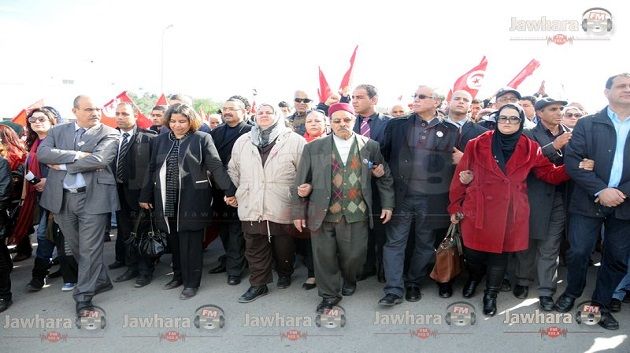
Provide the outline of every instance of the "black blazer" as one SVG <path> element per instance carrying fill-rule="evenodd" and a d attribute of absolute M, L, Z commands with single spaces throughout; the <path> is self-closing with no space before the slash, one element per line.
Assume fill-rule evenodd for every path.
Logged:
<path fill-rule="evenodd" d="M 151 140 L 158 135 L 154 131 L 140 128 L 137 128 L 135 134 L 131 137 L 129 150 L 122 162 L 127 165 L 125 178 L 126 182 L 123 184 L 117 184 L 118 188 L 122 191 L 119 195 L 124 195 L 124 199 L 120 199 L 120 203 L 124 202 L 132 209 L 139 210 L 138 200 L 140 192 L 146 181 L 145 180 L 148 172 L 151 153 Z M 112 163 L 112 169 L 115 176 L 117 175 L 117 156 Z"/>
<path fill-rule="evenodd" d="M 236 189 L 232 183 L 214 145 L 211 135 L 203 132 L 198 131 L 187 136 L 180 141 L 179 150 L 179 177 L 180 181 L 179 202 L 176 208 L 177 216 L 177 226 L 179 231 L 190 231 L 199 230 L 209 225 L 211 218 L 211 198 L 209 176 L 210 174 L 218 187 L 224 191 L 226 195 L 233 196 Z M 151 159 L 147 181 L 141 192 L 140 202 L 153 203 L 156 222 L 159 228 L 168 232 L 168 226 L 164 218 L 164 201 L 161 194 L 165 189 L 165 181 L 160 176 L 162 170 L 165 166 L 165 161 L 173 145 L 169 133 L 160 135 L 153 139 Z"/>
<path fill-rule="evenodd" d="M 380 113 L 376 113 L 372 118 L 373 119 L 369 122 L 370 128 L 370 138 L 380 143 L 382 143 L 384 139 L 385 128 L 387 124 L 391 117 Z M 362 119 L 357 116 L 354 127 L 353 129 L 355 133 L 360 134 L 360 128 Z"/>
<path fill-rule="evenodd" d="M 415 121 L 420 118 L 415 113 L 406 118 L 391 119 L 386 126 L 384 141 L 381 146 L 382 153 L 391 170 L 394 179 L 395 199 L 396 207 L 400 207 L 407 193 L 409 181 L 412 175 L 413 153 L 426 153 L 425 159 L 428 176 L 424 183 L 432 192 L 427 194 L 428 198 L 428 215 L 426 219 L 426 225 L 436 229 L 447 226 L 451 222 L 447 211 L 448 201 L 448 193 L 453 173 L 453 162 L 452 153 L 460 131 L 453 124 L 442 121 L 432 127 L 425 149 L 420 150 L 413 146 L 413 134 Z"/>
<path fill-rule="evenodd" d="M 473 139 L 477 137 L 487 131 L 488 129 L 478 124 L 468 120 L 462 127 L 461 131 L 456 144 L 456 148 L 463 153 L 468 142 Z"/>
<path fill-rule="evenodd" d="M 608 187 L 617 138 L 614 126 L 607 114 L 607 108 L 579 120 L 572 132 L 572 138 L 567 146 L 564 160 L 567 172 L 575 182 L 568 211 L 590 217 L 602 217 L 612 213 L 617 219 L 630 220 L 630 202 L 624 202 L 617 207 L 609 208 L 594 203 L 594 194 Z M 624 146 L 623 169 L 618 189 L 626 195 L 630 195 L 630 139 L 627 139 Z M 594 171 L 590 172 L 579 168 L 579 163 L 584 157 L 595 161 Z"/>

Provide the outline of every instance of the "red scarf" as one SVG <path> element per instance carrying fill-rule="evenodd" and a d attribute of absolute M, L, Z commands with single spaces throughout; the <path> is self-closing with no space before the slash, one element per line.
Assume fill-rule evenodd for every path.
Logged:
<path fill-rule="evenodd" d="M 13 232 L 9 241 L 10 244 L 18 244 L 24 236 L 26 236 L 33 224 L 34 211 L 37 203 L 38 195 L 34 185 L 28 182 L 24 179 L 23 183 L 26 183 L 26 192 Z M 37 139 L 32 146 L 29 152 L 26 165 L 25 176 L 29 170 L 38 178 L 42 178 L 40 166 L 37 157 L 37 150 L 40 144 L 41 140 Z"/>

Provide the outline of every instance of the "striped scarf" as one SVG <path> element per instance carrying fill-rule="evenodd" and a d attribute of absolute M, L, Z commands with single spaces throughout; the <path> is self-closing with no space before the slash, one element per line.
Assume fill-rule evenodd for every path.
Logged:
<path fill-rule="evenodd" d="M 179 166 L 178 162 L 179 156 L 179 148 L 181 139 L 177 139 L 173 133 L 174 132 L 169 132 L 169 139 L 174 142 L 166 159 L 166 180 L 165 184 L 166 188 L 166 198 L 164 204 L 164 217 L 176 217 L 176 206 L 178 203 L 179 177 Z M 188 134 L 183 137 L 184 139 Z"/>

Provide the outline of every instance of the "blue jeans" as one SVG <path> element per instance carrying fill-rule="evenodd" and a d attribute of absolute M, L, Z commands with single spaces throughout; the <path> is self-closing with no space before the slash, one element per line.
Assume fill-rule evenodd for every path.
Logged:
<path fill-rule="evenodd" d="M 36 257 L 46 260 L 50 260 L 53 254 L 54 249 L 55 245 L 51 240 L 47 239 L 48 211 L 40 207 L 40 218 L 36 233 L 37 235 L 37 242 L 38 244 L 36 252 Z"/>
<path fill-rule="evenodd" d="M 420 287 L 420 282 L 427 273 L 427 266 L 434 258 L 435 250 L 434 245 L 435 237 L 432 229 L 426 227 L 424 222 L 428 208 L 428 199 L 424 196 L 407 196 L 403 201 L 400 207 L 395 209 L 392 219 L 386 226 L 387 239 L 383 249 L 383 261 L 385 276 L 387 281 L 384 290 L 385 294 L 393 294 L 402 297 L 405 283 L 403 276 L 405 256 L 405 251 L 412 221 L 415 217 L 415 246 L 411 258 L 407 275 L 406 284 Z"/>
<path fill-rule="evenodd" d="M 602 263 L 597 274 L 596 286 L 592 296 L 592 300 L 603 305 L 608 305 L 616 288 L 626 274 L 628 267 L 628 257 L 630 253 L 630 243 L 627 237 L 630 230 L 630 221 L 617 219 L 610 215 L 604 218 L 596 218 L 570 213 L 568 238 L 570 245 L 567 255 L 567 287 L 564 294 L 573 298 L 580 298 L 586 284 L 586 277 L 590 255 L 594 249 L 602 223 L 605 227 Z"/>
<path fill-rule="evenodd" d="M 627 260 L 628 264 L 628 270 L 625 276 L 617 287 L 612 297 L 619 300 L 623 300 L 626 294 L 626 290 L 630 292 L 630 255 Z"/>

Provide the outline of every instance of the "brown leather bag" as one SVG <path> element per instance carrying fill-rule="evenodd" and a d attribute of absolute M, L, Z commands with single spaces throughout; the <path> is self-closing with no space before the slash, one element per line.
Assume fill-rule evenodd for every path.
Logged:
<path fill-rule="evenodd" d="M 430 275 L 430 277 L 439 283 L 445 283 L 449 282 L 454 278 L 461 273 L 462 267 L 462 249 L 459 229 L 456 224 L 451 224 L 448 230 L 447 235 L 436 250 L 436 259 L 434 267 Z"/>

